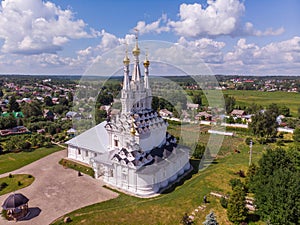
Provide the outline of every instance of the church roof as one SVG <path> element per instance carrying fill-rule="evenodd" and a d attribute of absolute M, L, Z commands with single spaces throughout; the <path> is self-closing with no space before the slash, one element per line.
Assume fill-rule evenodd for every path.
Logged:
<path fill-rule="evenodd" d="M 105 153 L 107 150 L 108 143 L 109 139 L 108 134 L 105 128 L 105 126 L 107 122 L 105 121 L 88 130 L 70 140 L 66 142 L 66 144 L 86 149 L 88 149 L 95 152 L 101 153 Z"/>

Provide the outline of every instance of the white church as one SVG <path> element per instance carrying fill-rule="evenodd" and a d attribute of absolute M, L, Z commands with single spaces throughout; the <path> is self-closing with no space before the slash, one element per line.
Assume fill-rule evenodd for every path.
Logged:
<path fill-rule="evenodd" d="M 177 145 L 175 138 L 167 132 L 167 122 L 158 115 L 151 107 L 152 98 L 151 91 L 149 84 L 149 67 L 150 63 L 147 58 L 143 61 L 144 71 L 144 77 L 141 76 L 139 61 L 140 50 L 138 45 L 138 41 L 136 36 L 136 42 L 133 50 L 134 62 L 132 75 L 130 80 L 129 71 L 129 66 L 130 62 L 127 52 L 123 61 L 124 67 L 124 74 L 123 87 L 121 91 L 121 96 L 122 110 L 120 114 L 107 121 L 101 123 L 68 141 L 68 158 L 89 164 L 94 170 L 96 179 L 101 179 L 110 186 L 131 194 L 139 196 L 150 196 L 159 193 L 165 188 L 179 179 L 187 172 L 191 170 L 191 166 L 189 162 L 189 148 Z"/>

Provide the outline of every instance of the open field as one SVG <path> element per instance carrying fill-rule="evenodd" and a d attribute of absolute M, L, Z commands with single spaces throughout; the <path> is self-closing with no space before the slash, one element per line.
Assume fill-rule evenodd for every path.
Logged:
<path fill-rule="evenodd" d="M 222 92 L 225 94 L 229 94 L 227 95 L 232 96 L 236 99 L 236 105 L 239 106 L 243 107 L 244 106 L 248 106 L 254 103 L 259 105 L 266 106 L 271 105 L 269 104 L 275 103 L 279 105 L 284 105 L 291 109 L 290 110 L 291 114 L 295 117 L 298 116 L 298 109 L 300 106 L 300 93 L 288 92 L 278 92 L 280 91 L 272 92 L 253 91 L 251 90 L 227 90 Z"/>
<path fill-rule="evenodd" d="M 7 177 L 0 178 L 0 184 L 1 184 L 5 182 L 8 186 L 0 190 L 0 195 L 3 195 L 7 193 L 14 192 L 18 190 L 26 187 L 32 184 L 35 178 L 32 176 L 28 174 L 13 174 L 12 177 L 7 176 Z"/>
<path fill-rule="evenodd" d="M 180 220 L 186 211 L 190 215 L 197 207 L 203 204 L 203 197 L 207 194 L 209 202 L 204 210 L 195 213 L 195 224 L 202 224 L 206 216 L 212 209 L 217 216 L 219 224 L 232 224 L 228 221 L 225 209 L 222 208 L 218 199 L 208 195 L 212 190 L 226 194 L 232 191 L 228 181 L 233 178 L 240 178 L 235 173 L 240 170 L 247 171 L 249 161 L 249 148 L 244 142 L 244 137 L 225 137 L 222 147 L 216 160 L 207 169 L 202 170 L 185 180 L 183 185 L 179 185 L 173 190 L 165 193 L 153 198 L 146 199 L 142 199 L 126 195 L 121 193 L 118 198 L 83 208 L 75 211 L 67 215 L 74 221 L 69 224 L 164 224 L 180 224 Z M 253 162 L 257 162 L 267 145 L 260 145 L 255 143 L 253 147 Z M 208 139 L 208 134 L 202 134 L 200 140 L 204 142 Z M 264 223 L 260 221 L 250 221 L 250 224 L 262 225 Z M 173 135 L 179 130 L 172 126 L 170 131 Z M 62 217 L 53 224 L 63 224 L 63 217 Z M 241 153 L 234 153 L 233 149 L 238 149 Z"/>
<path fill-rule="evenodd" d="M 44 148 L 39 148 L 32 151 L 24 151 L 17 153 L 9 153 L 1 155 L 0 156 L 0 166 L 1 164 L 0 170 L 0 174 L 1 174 L 15 170 L 33 162 L 50 154 L 54 152 L 62 150 L 64 148 L 57 146 L 53 146 L 49 148 L 42 147 Z"/>

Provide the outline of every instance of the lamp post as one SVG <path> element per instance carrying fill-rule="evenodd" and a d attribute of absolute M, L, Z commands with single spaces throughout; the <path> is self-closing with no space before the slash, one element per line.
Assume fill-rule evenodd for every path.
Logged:
<path fill-rule="evenodd" d="M 250 147 L 249 160 L 249 167 L 251 165 L 252 161 L 252 144 L 253 146 L 252 140 L 250 140 L 249 147 Z"/>

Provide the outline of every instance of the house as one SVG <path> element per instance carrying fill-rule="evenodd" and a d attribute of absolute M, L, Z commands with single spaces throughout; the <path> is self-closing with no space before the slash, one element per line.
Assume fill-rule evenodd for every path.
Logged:
<path fill-rule="evenodd" d="M 203 112 L 199 112 L 195 117 L 196 120 L 204 120 L 211 121 L 212 119 L 212 115 L 204 111 Z"/>
<path fill-rule="evenodd" d="M 245 111 L 243 110 L 234 109 L 230 114 L 231 116 L 240 118 L 245 115 L 246 115 Z"/>
<path fill-rule="evenodd" d="M 189 103 L 187 103 L 186 107 L 187 105 L 187 109 L 193 110 L 197 110 L 199 108 L 199 104 Z"/>
<path fill-rule="evenodd" d="M 162 109 L 159 111 L 159 115 L 163 117 L 173 117 L 173 113 L 166 109 Z"/>
<path fill-rule="evenodd" d="M 70 111 L 66 113 L 66 117 L 69 119 L 75 119 L 79 120 L 82 119 L 82 115 L 79 113 L 72 111 Z"/>

